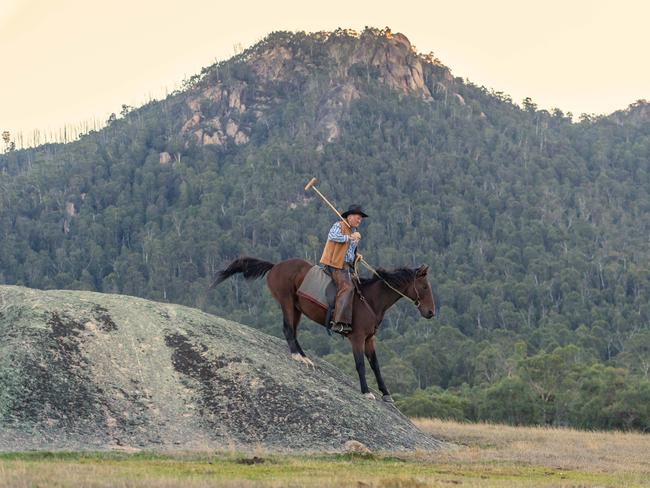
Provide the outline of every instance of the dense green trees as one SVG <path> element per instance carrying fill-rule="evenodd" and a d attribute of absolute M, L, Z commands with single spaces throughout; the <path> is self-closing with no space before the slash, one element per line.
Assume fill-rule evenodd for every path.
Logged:
<path fill-rule="evenodd" d="M 650 120 L 636 115 L 641 103 L 608 118 L 588 118 L 576 124 L 558 110 L 548 113 L 526 98 L 521 109 L 507 97 L 456 79 L 444 80 L 428 67 L 426 83 L 446 82 L 446 91 L 461 94 L 464 104 L 435 91 L 433 102 L 390 90 L 369 67 L 357 66 L 342 80 L 335 77 L 336 61 L 328 57 L 327 42 L 358 42 L 341 31 L 340 38 L 277 33 L 232 60 L 207 68 L 182 91 L 137 109 L 126 109 L 105 128 L 74 143 L 9 152 L 1 157 L 0 282 L 42 288 L 74 288 L 135 295 L 194 306 L 281 335 L 280 313 L 262 282 L 230 280 L 212 292 L 206 286 L 219 268 L 241 253 L 275 261 L 297 256 L 316 262 L 333 217 L 326 205 L 301 190 L 312 175 L 318 176 L 321 189 L 340 207 L 360 201 L 372 216 L 363 223 L 363 253 L 370 262 L 386 267 L 428 265 L 440 312 L 435 321 L 424 321 L 408 303 L 399 303 L 386 317 L 379 333 L 379 356 L 389 387 L 401 395 L 400 406 L 411 414 L 525 423 L 569 424 L 589 428 L 649 428 L 650 274 Z M 187 97 L 218 80 L 225 88 L 246 81 L 245 97 L 273 100 L 259 117 L 246 112 L 236 115 L 251 136 L 247 145 L 200 146 L 180 132 L 187 115 Z M 257 49 L 279 42 L 293 53 L 292 66 L 302 65 L 295 78 L 261 85 L 246 63 Z M 318 126 L 319 102 L 334 85 L 352 82 L 361 95 L 337 119 L 340 135 L 328 143 Z M 306 321 L 300 332 L 304 346 L 352 371 L 347 344 Z"/>

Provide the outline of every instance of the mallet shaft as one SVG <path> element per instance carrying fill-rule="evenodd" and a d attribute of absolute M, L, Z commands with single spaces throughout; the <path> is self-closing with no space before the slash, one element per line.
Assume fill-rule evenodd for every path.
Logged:
<path fill-rule="evenodd" d="M 316 179 L 314 176 L 310 181 L 305 188 L 306 192 L 310 188 L 317 192 L 317 193 L 329 206 L 346 225 L 351 228 L 350 224 L 341 215 L 338 211 L 320 191 L 315 186 Z"/>

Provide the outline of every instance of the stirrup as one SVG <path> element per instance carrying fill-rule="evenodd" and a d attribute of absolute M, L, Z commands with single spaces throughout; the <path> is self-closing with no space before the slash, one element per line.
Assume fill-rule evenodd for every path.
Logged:
<path fill-rule="evenodd" d="M 330 329 L 334 332 L 345 335 L 352 332 L 352 328 L 351 325 L 340 322 L 332 322 L 334 321 L 330 322 Z"/>

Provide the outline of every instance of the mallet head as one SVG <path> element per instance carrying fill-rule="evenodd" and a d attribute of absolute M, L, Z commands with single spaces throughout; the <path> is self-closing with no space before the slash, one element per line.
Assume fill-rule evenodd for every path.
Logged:
<path fill-rule="evenodd" d="M 308 191 L 317 181 L 316 177 L 313 177 L 308 183 L 303 190 Z"/>

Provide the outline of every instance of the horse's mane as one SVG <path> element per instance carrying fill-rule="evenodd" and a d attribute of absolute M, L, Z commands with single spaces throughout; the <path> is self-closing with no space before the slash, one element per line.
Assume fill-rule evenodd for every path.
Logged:
<path fill-rule="evenodd" d="M 416 276 L 417 269 L 413 269 L 404 267 L 390 271 L 380 268 L 376 269 L 377 273 L 393 287 L 398 288 L 412 283 Z M 360 280 L 361 286 L 369 285 L 380 280 L 378 276 L 373 274 L 370 278 L 361 278 Z"/>

